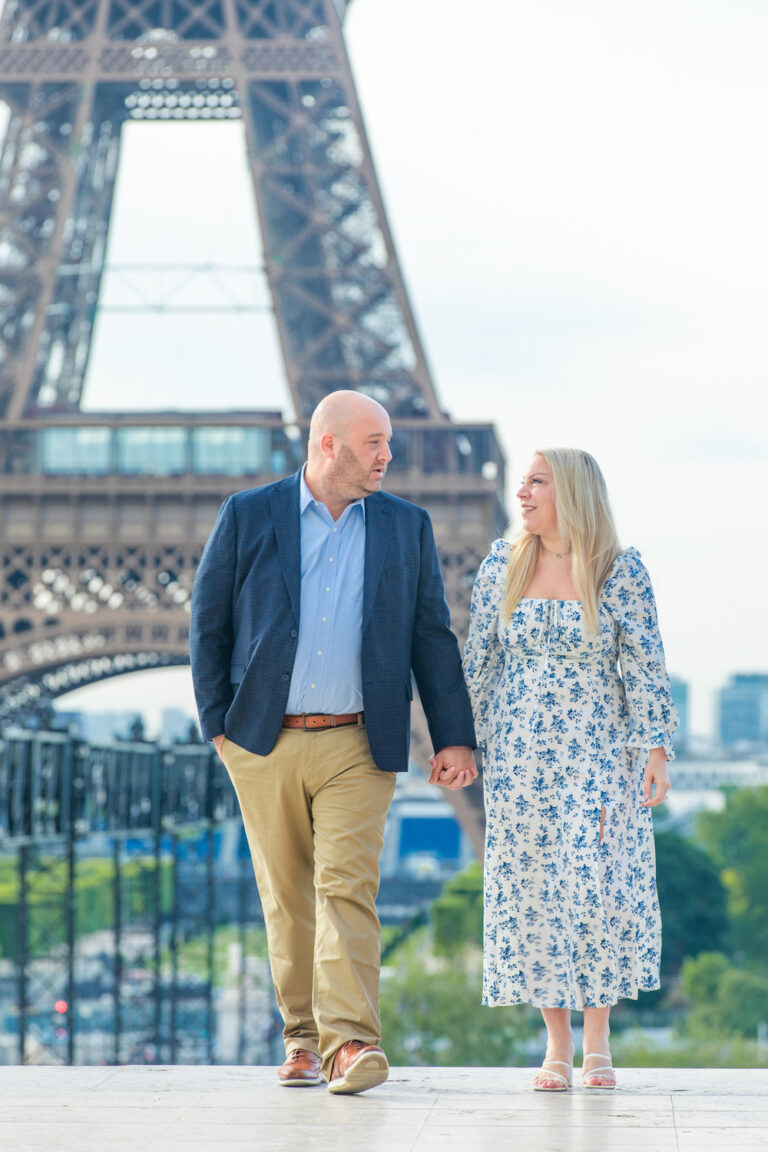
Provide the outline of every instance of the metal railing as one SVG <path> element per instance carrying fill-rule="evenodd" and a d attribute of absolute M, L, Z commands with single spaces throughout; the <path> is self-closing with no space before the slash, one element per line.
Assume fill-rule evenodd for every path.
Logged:
<path fill-rule="evenodd" d="M 255 1064 L 270 1059 L 278 1023 L 265 959 L 254 958 L 254 937 L 261 915 L 233 789 L 210 745 L 163 746 L 125 742 L 96 746 L 62 733 L 7 730 L 0 737 L 0 1062 L 124 1063 L 128 1062 L 207 1063 L 219 1061 Z"/>

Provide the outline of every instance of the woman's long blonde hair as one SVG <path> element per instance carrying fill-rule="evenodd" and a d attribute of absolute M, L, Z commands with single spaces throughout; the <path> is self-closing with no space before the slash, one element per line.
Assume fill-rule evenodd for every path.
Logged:
<path fill-rule="evenodd" d="M 598 600 L 604 582 L 620 550 L 604 479 L 597 462 L 585 451 L 569 448 L 549 448 L 536 451 L 549 462 L 552 472 L 559 535 L 572 551 L 572 573 L 577 592 L 584 607 L 585 621 L 590 632 L 598 628 Z M 540 537 L 522 528 L 512 543 L 502 616 L 508 620 L 521 600 L 537 566 L 541 549 Z"/>

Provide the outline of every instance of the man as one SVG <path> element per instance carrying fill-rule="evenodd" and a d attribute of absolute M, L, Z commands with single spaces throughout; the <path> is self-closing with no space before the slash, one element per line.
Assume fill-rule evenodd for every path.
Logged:
<path fill-rule="evenodd" d="M 198 568 L 192 601 L 191 662 L 203 736 L 213 740 L 237 791 L 264 911 L 272 974 L 283 1021 L 287 1058 L 277 1075 L 284 1086 L 312 1086 L 326 1079 L 331 1093 L 356 1093 L 383 1082 L 389 1066 L 381 1048 L 378 1000 L 380 933 L 375 907 L 383 833 L 397 772 L 407 770 L 413 671 L 436 750 L 430 780 L 451 788 L 463 788 L 475 778 L 473 725 L 456 640 L 451 632 L 432 529 L 425 510 L 380 491 L 390 458 L 391 422 L 382 406 L 362 394 L 341 390 L 325 397 L 311 418 L 307 464 L 298 474 L 264 487 L 235 494 L 224 503 Z"/>

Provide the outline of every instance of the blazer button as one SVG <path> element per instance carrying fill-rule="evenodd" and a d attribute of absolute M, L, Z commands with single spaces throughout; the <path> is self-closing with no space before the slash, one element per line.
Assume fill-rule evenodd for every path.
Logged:
<path fill-rule="evenodd" d="M 290 679 L 289 674 L 284 674 L 282 675 L 282 679 L 283 681 L 287 681 Z"/>
<path fill-rule="evenodd" d="M 292 629 L 290 634 L 292 638 L 296 638 L 298 634 L 296 629 Z"/>

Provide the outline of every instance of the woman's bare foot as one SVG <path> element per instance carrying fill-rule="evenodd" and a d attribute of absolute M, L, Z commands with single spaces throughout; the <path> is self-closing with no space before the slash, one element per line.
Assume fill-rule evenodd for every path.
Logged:
<path fill-rule="evenodd" d="M 571 1061 L 559 1060 L 548 1057 L 543 1062 L 541 1069 L 534 1075 L 533 1086 L 535 1091 L 565 1091 L 571 1087 L 572 1065 Z"/>
<path fill-rule="evenodd" d="M 600 1051 L 585 1052 L 582 1067 L 582 1083 L 585 1088 L 610 1090 L 616 1088 L 616 1078 L 607 1044 L 603 1044 Z"/>

